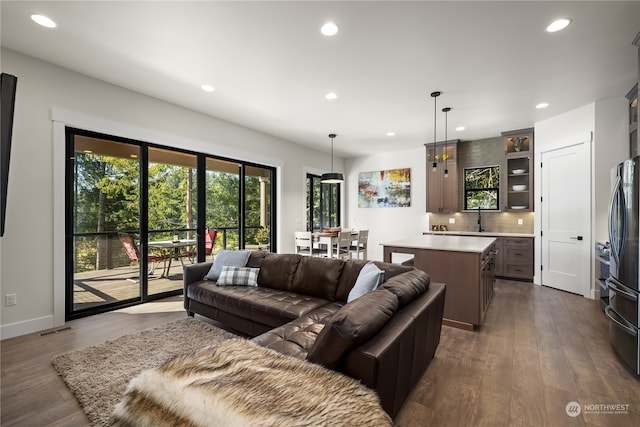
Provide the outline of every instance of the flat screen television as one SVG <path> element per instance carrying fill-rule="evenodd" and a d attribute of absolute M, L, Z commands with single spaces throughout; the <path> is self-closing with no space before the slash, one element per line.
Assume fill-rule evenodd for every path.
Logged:
<path fill-rule="evenodd" d="M 9 168 L 14 111 L 15 107 L 15 99 L 17 83 L 17 77 L 6 73 L 2 73 L 0 85 L 0 176 L 0 236 L 4 236 L 6 211 Z"/>

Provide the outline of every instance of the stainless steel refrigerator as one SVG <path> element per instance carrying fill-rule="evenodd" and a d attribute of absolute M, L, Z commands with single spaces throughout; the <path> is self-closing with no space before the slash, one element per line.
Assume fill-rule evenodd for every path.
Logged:
<path fill-rule="evenodd" d="M 640 375 L 640 328 L 640 315 L 639 300 L 640 296 L 639 279 L 640 253 L 640 157 L 634 157 L 616 166 L 612 171 L 613 186 L 609 210 L 609 236 L 611 247 L 609 277 L 606 282 L 609 294 L 609 305 L 604 309 L 609 322 L 609 339 L 613 347 L 625 364 L 638 375 Z"/>

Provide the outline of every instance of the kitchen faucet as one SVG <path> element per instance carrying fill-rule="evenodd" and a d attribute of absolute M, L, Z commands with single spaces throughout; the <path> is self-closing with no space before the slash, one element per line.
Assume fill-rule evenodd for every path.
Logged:
<path fill-rule="evenodd" d="M 478 218 L 477 222 L 478 224 L 478 232 L 483 232 L 484 230 L 482 226 L 481 209 L 482 208 L 478 207 Z"/>

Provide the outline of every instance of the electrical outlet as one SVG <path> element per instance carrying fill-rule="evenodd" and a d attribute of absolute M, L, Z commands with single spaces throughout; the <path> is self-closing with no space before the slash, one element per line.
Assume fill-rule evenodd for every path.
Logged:
<path fill-rule="evenodd" d="M 523 219 L 518 219 L 517 221 L 518 225 L 523 225 Z"/>
<path fill-rule="evenodd" d="M 455 218 L 449 218 L 449 224 L 455 224 Z"/>
<path fill-rule="evenodd" d="M 17 299 L 16 294 L 9 294 L 5 295 L 5 305 L 8 306 L 13 306 L 17 304 Z"/>

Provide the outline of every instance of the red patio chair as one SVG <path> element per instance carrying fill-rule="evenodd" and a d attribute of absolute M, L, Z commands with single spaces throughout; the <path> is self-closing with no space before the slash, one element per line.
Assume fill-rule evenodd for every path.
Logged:
<path fill-rule="evenodd" d="M 205 235 L 205 248 L 204 252 L 205 254 L 205 258 L 213 253 L 217 235 L 217 230 L 215 229 L 207 228 Z M 183 252 L 178 256 L 183 257 L 188 257 L 193 263 L 197 255 L 197 249 L 195 247 Z"/>
<path fill-rule="evenodd" d="M 119 237 L 122 244 L 130 260 L 133 262 L 140 263 L 140 255 L 139 250 L 135 242 L 134 237 L 127 233 L 119 233 Z M 149 253 L 147 259 L 151 266 L 148 274 L 153 274 L 159 263 L 163 260 L 163 271 L 166 266 L 166 262 L 167 258 L 165 255 L 155 254 Z"/>

